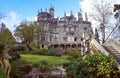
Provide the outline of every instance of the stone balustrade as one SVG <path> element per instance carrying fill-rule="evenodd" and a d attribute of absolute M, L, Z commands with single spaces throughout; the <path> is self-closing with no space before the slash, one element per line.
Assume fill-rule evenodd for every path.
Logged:
<path fill-rule="evenodd" d="M 100 44 L 93 38 L 92 37 L 90 45 L 91 44 L 92 46 L 96 46 L 94 47 L 105 54 L 105 55 L 109 55 L 109 52 L 106 51 L 101 44 Z"/>
<path fill-rule="evenodd" d="M 119 53 L 120 51 L 120 41 L 114 39 L 110 39 L 103 45 L 109 46 L 111 45 L 114 49 L 115 48 Z"/>

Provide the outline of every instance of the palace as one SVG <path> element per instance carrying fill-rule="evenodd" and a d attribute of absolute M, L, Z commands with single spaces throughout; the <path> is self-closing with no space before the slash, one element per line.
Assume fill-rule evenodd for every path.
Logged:
<path fill-rule="evenodd" d="M 60 18 L 55 18 L 54 15 L 54 8 L 52 5 L 49 10 L 49 11 L 48 13 L 46 9 L 46 12 L 43 12 L 41 8 L 41 11 L 38 11 L 37 20 L 36 22 L 41 25 L 42 25 L 42 32 L 44 32 L 43 36 L 42 33 L 39 37 L 36 35 L 35 34 L 34 41 L 35 42 L 40 44 L 40 48 L 44 48 L 53 50 L 62 51 L 60 52 L 75 50 L 80 50 L 81 42 L 81 38 L 88 39 L 89 41 L 91 34 L 92 36 L 92 31 L 91 22 L 88 21 L 87 14 L 85 14 L 85 16 L 86 20 L 84 22 L 82 15 L 82 13 L 80 12 L 78 12 L 78 20 L 73 14 L 71 10 L 71 15 L 69 16 L 66 15 L 66 13 L 64 13 L 64 16 Z"/>

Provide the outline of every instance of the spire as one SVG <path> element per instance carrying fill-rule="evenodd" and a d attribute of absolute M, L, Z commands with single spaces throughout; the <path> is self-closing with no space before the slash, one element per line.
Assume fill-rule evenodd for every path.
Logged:
<path fill-rule="evenodd" d="M 72 9 L 71 11 L 71 15 L 73 15 Z"/>
<path fill-rule="evenodd" d="M 88 21 L 87 12 L 85 12 L 85 21 Z"/>
<path fill-rule="evenodd" d="M 38 9 L 38 13 L 39 15 L 39 11 Z"/>
<path fill-rule="evenodd" d="M 51 3 L 51 6 L 49 10 L 49 12 L 52 16 L 53 18 L 54 16 L 54 8 Z"/>
<path fill-rule="evenodd" d="M 51 3 L 51 7 L 52 9 L 52 5 Z"/>
<path fill-rule="evenodd" d="M 41 11 L 42 13 L 42 9 L 41 7 Z"/>
<path fill-rule="evenodd" d="M 51 6 L 49 10 L 53 10 L 54 12 L 54 8 L 51 3 Z"/>
<path fill-rule="evenodd" d="M 80 14 L 82 12 L 80 8 Z"/>
<path fill-rule="evenodd" d="M 66 17 L 66 11 L 64 11 L 64 17 Z"/>
<path fill-rule="evenodd" d="M 81 8 L 80 11 L 78 13 L 78 21 L 82 21 L 83 19 L 81 11 Z"/>

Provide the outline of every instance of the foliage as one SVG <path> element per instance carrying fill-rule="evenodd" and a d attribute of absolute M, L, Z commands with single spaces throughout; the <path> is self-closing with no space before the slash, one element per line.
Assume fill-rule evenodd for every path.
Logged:
<path fill-rule="evenodd" d="M 6 78 L 5 74 L 1 71 L 0 72 L 0 78 Z"/>
<path fill-rule="evenodd" d="M 81 53 L 80 51 L 72 51 L 70 52 L 65 52 L 64 55 L 73 56 L 71 57 L 76 58 L 80 57 Z"/>
<path fill-rule="evenodd" d="M 47 72 L 48 72 L 53 69 L 53 66 L 46 61 L 41 61 L 40 64 L 40 70 L 42 73 Z"/>
<path fill-rule="evenodd" d="M 15 44 L 15 39 L 12 34 L 9 30 L 10 29 L 7 28 L 3 29 L 0 33 L 0 44 L 2 44 L 7 45 L 5 44 L 9 45 L 10 48 L 13 47 L 14 42 Z"/>
<path fill-rule="evenodd" d="M 82 78 L 86 77 L 91 78 L 111 78 L 111 75 L 116 75 L 118 71 L 117 67 L 116 66 L 114 58 L 110 55 L 111 56 L 107 56 L 101 53 L 97 53 L 99 54 L 95 54 L 86 56 L 85 60 L 84 58 L 83 60 L 81 57 L 75 61 L 75 60 L 70 63 L 67 69 L 67 73 L 69 78 L 77 78 L 75 77 L 81 78 L 82 76 Z"/>
<path fill-rule="evenodd" d="M 4 45 L 2 44 L 0 44 L 0 58 L 2 54 L 4 49 Z"/>
<path fill-rule="evenodd" d="M 11 65 L 12 69 L 10 76 L 12 78 L 20 78 L 24 77 L 25 73 L 27 73 L 26 70 L 27 71 L 31 68 L 27 69 L 27 66 L 25 62 L 19 59 L 18 59 L 14 61 L 11 61 Z M 28 65 L 28 67 L 29 67 L 29 66 Z M 26 68 L 25 69 L 25 67 L 26 67 Z M 25 70 L 26 71 L 24 71 L 24 70 Z"/>
<path fill-rule="evenodd" d="M 46 49 L 37 49 L 36 52 L 37 54 L 42 55 L 47 55 L 48 50 Z"/>
<path fill-rule="evenodd" d="M 24 65 L 26 66 L 20 67 L 20 71 L 25 72 L 23 73 L 27 74 L 32 70 L 32 66 L 28 65 Z"/>
<path fill-rule="evenodd" d="M 29 51 L 30 45 L 30 44 L 33 40 L 34 33 L 34 29 L 33 24 L 22 23 L 16 28 L 15 33 L 15 37 L 16 35 L 17 39 L 19 39 L 23 42 L 25 43 L 26 47 L 26 51 Z"/>
<path fill-rule="evenodd" d="M 57 51 L 53 50 L 48 50 L 48 51 L 47 55 L 52 56 L 60 56 L 60 55 Z"/>

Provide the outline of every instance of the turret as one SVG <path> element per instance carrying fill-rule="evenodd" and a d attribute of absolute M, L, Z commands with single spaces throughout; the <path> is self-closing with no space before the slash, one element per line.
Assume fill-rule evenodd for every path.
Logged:
<path fill-rule="evenodd" d="M 54 8 L 51 4 L 51 9 L 50 7 L 49 12 L 53 18 L 54 16 Z"/>
<path fill-rule="evenodd" d="M 64 12 L 64 21 L 66 21 L 66 12 Z"/>
<path fill-rule="evenodd" d="M 66 17 L 66 12 L 64 12 L 64 17 Z"/>
<path fill-rule="evenodd" d="M 81 11 L 81 9 L 79 13 L 78 11 L 78 21 L 82 21 L 83 19 Z"/>
<path fill-rule="evenodd" d="M 71 9 L 71 16 L 73 16 L 73 13 Z"/>

